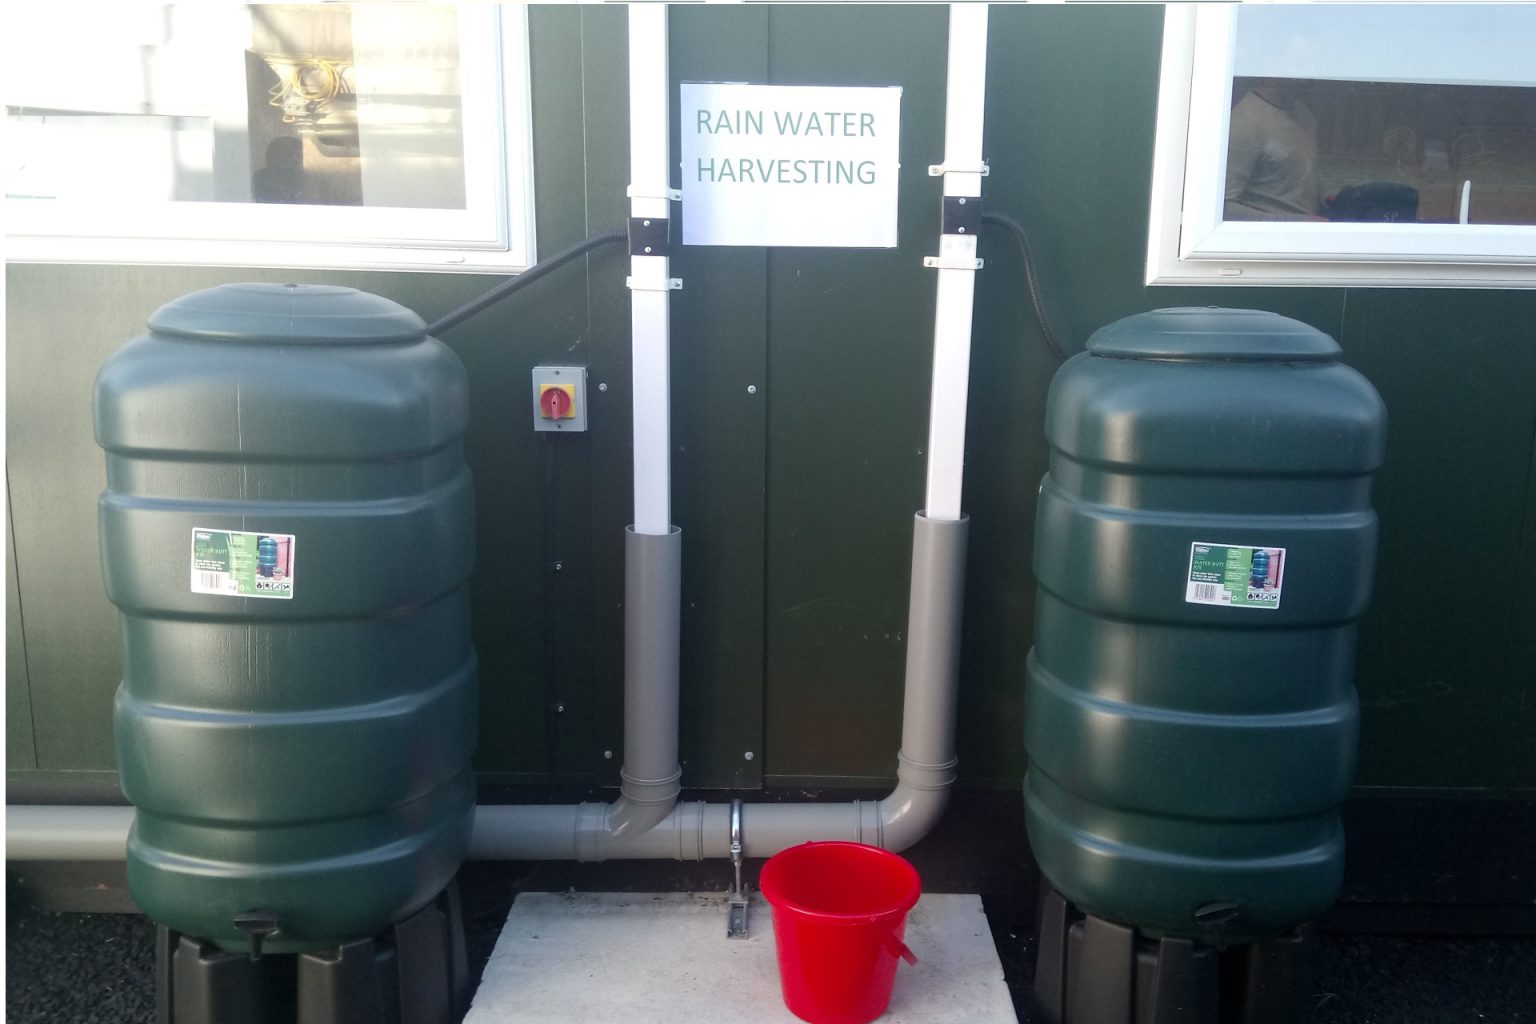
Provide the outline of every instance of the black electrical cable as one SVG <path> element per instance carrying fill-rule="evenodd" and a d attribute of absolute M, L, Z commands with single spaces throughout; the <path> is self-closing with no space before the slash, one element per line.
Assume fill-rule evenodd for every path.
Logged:
<path fill-rule="evenodd" d="M 1004 227 L 1013 237 L 1019 250 L 1033 311 L 1047 346 L 1060 362 L 1069 357 L 1053 328 L 1044 307 L 1042 294 L 1027 233 L 1021 224 L 1005 215 L 989 211 L 982 214 L 982 222 Z"/>
<path fill-rule="evenodd" d="M 538 262 L 520 274 L 499 284 L 478 297 L 451 311 L 430 324 L 427 329 L 429 334 L 436 335 L 454 327 L 516 291 L 531 284 L 563 265 L 586 253 L 602 246 L 627 241 L 627 232 L 622 229 L 614 229 L 591 236 Z"/>

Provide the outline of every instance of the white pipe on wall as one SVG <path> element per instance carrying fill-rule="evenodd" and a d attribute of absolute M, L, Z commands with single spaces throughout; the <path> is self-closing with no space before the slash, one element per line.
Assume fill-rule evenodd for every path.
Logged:
<path fill-rule="evenodd" d="M 631 255 L 633 447 L 634 532 L 646 535 L 666 535 L 670 529 L 670 446 L 669 297 L 671 281 L 667 255 Z M 630 216 L 639 220 L 670 218 L 669 111 L 667 12 L 666 4 L 634 4 L 629 7 L 630 185 Z"/>
<path fill-rule="evenodd" d="M 960 519 L 977 242 L 974 234 L 941 234 L 940 241 L 925 510 L 929 517 L 950 522 Z M 976 199 L 981 195 L 988 8 L 986 4 L 950 4 L 950 12 L 943 196 Z"/>

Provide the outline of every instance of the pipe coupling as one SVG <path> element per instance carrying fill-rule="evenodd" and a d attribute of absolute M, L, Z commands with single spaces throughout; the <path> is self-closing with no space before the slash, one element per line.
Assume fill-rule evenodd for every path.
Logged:
<path fill-rule="evenodd" d="M 694 801 L 678 805 L 674 815 L 676 826 L 676 860 L 681 860 L 703 861 L 711 855 L 706 848 L 705 830 L 706 826 L 705 821 L 708 804 L 703 801 Z"/>
<path fill-rule="evenodd" d="M 680 767 L 669 776 L 659 779 L 644 779 L 638 778 L 621 769 L 620 774 L 622 795 L 639 804 L 654 804 L 669 803 L 676 800 L 681 791 L 680 781 L 682 772 Z"/>
<path fill-rule="evenodd" d="M 957 778 L 958 756 L 939 764 L 925 763 L 908 757 L 904 753 L 898 752 L 898 764 L 897 775 L 899 780 L 911 788 L 925 790 L 947 790 L 954 784 Z"/>
<path fill-rule="evenodd" d="M 609 804 L 584 802 L 577 806 L 575 833 L 576 849 L 576 858 L 580 863 L 606 860 L 606 844 L 609 837 Z"/>
<path fill-rule="evenodd" d="M 884 848 L 884 822 L 880 801 L 859 801 L 853 802 L 857 823 L 857 842 Z"/>

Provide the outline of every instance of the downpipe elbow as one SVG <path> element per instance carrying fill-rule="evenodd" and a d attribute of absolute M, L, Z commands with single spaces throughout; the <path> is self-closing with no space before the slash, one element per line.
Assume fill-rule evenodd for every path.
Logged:
<path fill-rule="evenodd" d="M 657 780 L 636 779 L 621 771 L 621 796 L 610 806 L 606 820 L 607 830 L 612 838 L 619 839 L 649 831 L 668 817 L 676 806 L 681 790 L 681 768 L 666 778 Z"/>
<path fill-rule="evenodd" d="M 958 757 L 937 765 L 914 761 L 903 754 L 898 754 L 898 784 L 889 796 L 877 802 L 880 846 L 894 852 L 900 852 L 916 844 L 936 826 L 946 808 L 957 774 Z"/>
<path fill-rule="evenodd" d="M 580 862 L 606 861 L 614 852 L 615 844 L 627 844 L 654 829 L 673 815 L 678 806 L 681 773 L 680 768 L 667 778 L 658 780 L 637 780 L 621 772 L 621 795 L 610 804 L 583 803 L 576 809 L 576 855 Z"/>

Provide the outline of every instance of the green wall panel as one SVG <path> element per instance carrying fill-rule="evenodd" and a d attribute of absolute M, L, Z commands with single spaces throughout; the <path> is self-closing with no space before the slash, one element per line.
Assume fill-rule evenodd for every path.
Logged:
<path fill-rule="evenodd" d="M 1511 766 L 1504 785 L 1510 788 L 1536 788 L 1536 756 L 1532 750 L 1536 727 L 1536 684 L 1530 680 L 1536 673 L 1536 587 L 1524 586 L 1518 592 L 1510 612 L 1510 641 L 1507 647 L 1506 685 L 1503 704 L 1505 715 L 1496 755 L 1500 764 Z M 1517 573 L 1524 581 L 1536 579 L 1536 425 L 1533 425 L 1530 466 L 1525 501 L 1525 514 Z"/>
<path fill-rule="evenodd" d="M 52 272 L 48 267 L 10 267 L 7 291 L 7 463 L 13 536 L 12 565 L 26 609 L 24 624 L 28 670 L 21 683 L 30 684 L 36 767 L 46 770 L 113 768 L 110 711 L 119 673 L 116 612 L 106 600 L 100 577 L 96 536 L 96 500 L 104 484 L 104 467 L 92 433 L 91 394 L 97 365 L 143 322 L 132 311 L 149 277 L 166 278 L 164 270 L 141 274 L 108 270 Z M 75 281 L 90 281 L 86 290 L 76 290 Z"/>
<path fill-rule="evenodd" d="M 481 657 L 481 738 L 476 764 L 488 777 L 504 781 L 587 781 L 599 767 L 600 667 L 594 628 L 593 586 L 600 576 L 592 481 L 603 452 L 598 439 L 616 416 L 610 397 L 594 392 L 602 371 L 596 350 L 616 326 L 610 309 L 593 301 L 593 292 L 622 280 L 622 256 L 610 246 L 490 308 L 446 335 L 470 369 L 473 417 L 469 452 L 477 483 L 477 525 L 480 555 L 474 590 L 475 641 Z M 588 125 L 623 97 L 623 66 L 584 61 L 584 54 L 622 37 L 622 17 L 555 5 L 531 10 L 531 59 L 539 252 L 553 253 L 596 230 L 622 225 L 612 208 L 590 210 L 585 181 L 592 162 L 610 160 L 613 152 L 588 154 Z M 533 431 L 528 395 L 532 367 L 548 363 L 590 365 L 589 434 L 553 436 Z"/>
<path fill-rule="evenodd" d="M 685 285 L 674 297 L 672 318 L 674 522 L 683 530 L 682 685 L 682 744 L 685 785 L 720 787 L 760 786 L 764 767 L 764 611 L 767 420 L 767 258 L 763 248 L 677 247 L 671 267 Z M 760 7 L 674 7 L 671 19 L 672 152 L 679 148 L 676 82 L 727 80 L 762 81 L 767 73 L 769 11 Z M 680 216 L 673 237 L 681 238 Z"/>
<path fill-rule="evenodd" d="M 33 730 L 30 685 L 26 664 L 25 641 L 19 591 L 13 555 L 15 545 L 11 525 L 9 486 L 7 482 L 6 492 L 7 522 L 5 537 L 6 564 L 5 569 L 6 634 L 7 640 L 5 656 L 6 690 L 6 770 L 29 770 L 37 767 Z"/>
<path fill-rule="evenodd" d="M 611 751 L 615 756 L 598 761 L 600 780 L 617 786 L 622 755 L 624 527 L 633 521 L 631 433 L 632 418 L 629 293 L 623 285 L 630 263 L 624 250 L 616 247 L 592 263 L 585 294 L 591 320 L 592 382 L 607 382 L 610 390 L 594 395 L 593 469 L 588 500 L 592 514 L 593 636 L 596 687 L 592 694 L 597 731 L 593 759 Z M 585 233 L 626 226 L 628 206 L 625 191 L 628 181 L 627 18 L 622 7 L 582 9 L 583 89 L 587 113 L 581 124 L 585 167 Z"/>
<path fill-rule="evenodd" d="M 1375 600 L 1362 632 L 1359 667 L 1362 714 L 1361 784 L 1504 788 L 1536 785 L 1529 708 L 1536 682 L 1531 661 L 1519 657 L 1519 645 L 1530 643 L 1529 562 L 1528 505 L 1536 406 L 1536 295 L 1524 292 L 1351 291 L 1342 337 L 1348 359 L 1374 381 L 1389 407 L 1387 461 L 1377 480 L 1375 499 L 1382 523 Z"/>
<path fill-rule="evenodd" d="M 897 9 L 807 5 L 774 8 L 769 28 L 770 82 L 903 87 L 898 250 L 776 249 L 768 253 L 768 350 L 767 673 L 766 740 L 769 781 L 879 783 L 893 777 L 899 736 L 913 514 L 922 506 L 935 277 L 920 261 L 932 249 L 941 186 L 921 169 L 941 160 L 947 14 L 941 6 Z"/>

